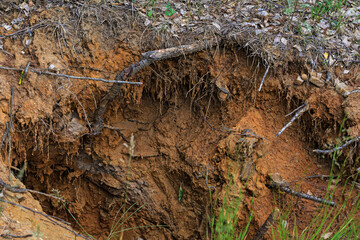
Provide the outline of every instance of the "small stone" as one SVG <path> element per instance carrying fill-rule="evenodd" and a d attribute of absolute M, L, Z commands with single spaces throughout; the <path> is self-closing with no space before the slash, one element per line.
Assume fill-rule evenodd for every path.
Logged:
<path fill-rule="evenodd" d="M 8 31 L 12 29 L 12 26 L 11 25 L 3 24 L 2 26 Z"/>
<path fill-rule="evenodd" d="M 321 78 L 322 74 L 320 73 L 313 72 L 312 71 L 311 76 L 309 81 L 313 84 L 318 87 L 322 87 L 326 84 L 325 83 Z"/>
<path fill-rule="evenodd" d="M 307 81 L 309 78 L 307 74 L 302 74 L 301 76 L 302 80 Z"/>
<path fill-rule="evenodd" d="M 305 81 L 299 76 L 298 76 L 295 81 L 295 85 L 300 85 Z"/>
<path fill-rule="evenodd" d="M 55 67 L 55 65 L 51 64 L 50 64 L 48 68 L 49 70 L 53 70 Z"/>
<path fill-rule="evenodd" d="M 315 86 L 319 87 L 323 87 L 325 85 L 324 81 L 317 77 L 314 77 L 314 76 L 310 78 L 310 82 L 314 84 Z"/>
<path fill-rule="evenodd" d="M 345 84 L 346 83 L 340 82 L 340 80 L 339 79 L 335 79 L 334 83 L 335 87 L 335 89 L 338 93 L 344 97 L 346 97 L 350 94 L 351 90 L 350 87 Z"/>

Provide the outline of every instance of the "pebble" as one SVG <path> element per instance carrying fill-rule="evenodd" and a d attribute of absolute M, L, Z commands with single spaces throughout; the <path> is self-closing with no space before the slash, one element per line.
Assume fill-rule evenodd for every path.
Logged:
<path fill-rule="evenodd" d="M 307 74 L 302 74 L 301 76 L 302 80 L 307 81 L 309 78 Z"/>
<path fill-rule="evenodd" d="M 295 81 L 295 85 L 300 85 L 305 81 L 301 78 L 303 77 L 298 76 Z"/>
<path fill-rule="evenodd" d="M 319 87 L 319 88 L 324 86 L 325 84 L 325 83 L 321 78 L 321 74 L 312 73 L 309 81 L 316 86 Z"/>

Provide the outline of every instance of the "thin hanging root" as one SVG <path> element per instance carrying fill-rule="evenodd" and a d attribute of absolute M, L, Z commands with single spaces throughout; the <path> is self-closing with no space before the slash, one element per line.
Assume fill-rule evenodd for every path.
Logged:
<path fill-rule="evenodd" d="M 297 119 L 301 117 L 303 113 L 307 111 L 309 108 L 309 106 L 306 102 L 303 107 L 299 109 L 291 120 L 274 136 L 277 137 L 282 134 L 284 130 L 290 126 L 291 126 L 292 123 Z"/>
<path fill-rule="evenodd" d="M 261 240 L 263 239 L 265 234 L 272 225 L 276 219 L 276 222 L 279 218 L 280 212 L 278 208 L 274 208 L 276 209 L 270 213 L 268 217 L 264 223 L 258 231 L 254 238 L 251 239 L 254 240 Z"/>
<path fill-rule="evenodd" d="M 288 194 L 313 201 L 316 202 L 321 203 L 332 206 L 336 206 L 336 203 L 332 201 L 320 198 L 307 194 L 298 192 L 293 190 L 289 187 L 284 184 L 279 183 L 275 182 L 272 182 L 271 184 L 266 187 L 271 188 L 276 188 Z"/>
<path fill-rule="evenodd" d="M 265 72 L 260 85 L 258 91 L 260 92 L 263 85 L 266 77 L 268 73 L 270 66 L 269 64 Z"/>
<path fill-rule="evenodd" d="M 328 150 L 324 150 L 316 149 L 312 151 L 316 153 L 329 154 L 342 149 L 346 147 L 351 144 L 351 143 L 356 142 L 360 140 L 360 136 L 358 136 L 339 147 L 336 147 L 332 149 Z"/>

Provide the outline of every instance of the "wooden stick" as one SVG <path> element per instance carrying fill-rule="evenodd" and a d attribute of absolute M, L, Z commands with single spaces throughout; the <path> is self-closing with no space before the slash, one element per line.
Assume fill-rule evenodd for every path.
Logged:
<path fill-rule="evenodd" d="M 316 197 L 308 194 L 302 193 L 293 190 L 288 186 L 284 186 L 286 185 L 276 182 L 272 181 L 270 185 L 268 187 L 272 188 L 276 188 L 279 189 L 284 192 L 291 195 L 306 199 L 316 202 L 326 204 L 334 207 L 335 205 L 336 207 L 336 203 L 332 201 Z"/>
<path fill-rule="evenodd" d="M 351 144 L 351 143 L 356 142 L 360 140 L 360 136 L 359 136 L 357 137 L 356 137 L 352 139 L 346 143 L 339 147 L 336 147 L 332 149 L 328 150 L 323 150 L 317 149 L 313 150 L 313 152 L 318 153 L 329 154 L 342 149 L 346 147 Z"/>
<path fill-rule="evenodd" d="M 282 134 L 283 131 L 290 126 L 291 126 L 294 121 L 302 116 L 302 114 L 308 110 L 309 108 L 309 106 L 306 102 L 303 107 L 299 109 L 291 120 L 274 136 L 277 137 Z"/>
<path fill-rule="evenodd" d="M 279 210 L 277 207 L 275 210 L 270 213 L 268 217 L 255 236 L 252 240 L 261 240 L 263 239 L 265 234 L 274 222 L 275 219 L 276 221 L 279 217 Z"/>
<path fill-rule="evenodd" d="M 269 64 L 265 72 L 260 85 L 258 91 L 260 92 L 263 85 L 266 77 L 268 73 L 270 66 Z"/>

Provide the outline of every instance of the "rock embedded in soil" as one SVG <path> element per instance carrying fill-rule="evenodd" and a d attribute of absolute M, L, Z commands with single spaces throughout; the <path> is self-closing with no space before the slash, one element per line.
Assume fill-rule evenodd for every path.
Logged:
<path fill-rule="evenodd" d="M 302 80 L 307 81 L 309 78 L 307 74 L 302 74 L 301 77 Z"/>
<path fill-rule="evenodd" d="M 317 73 L 312 73 L 309 81 L 316 86 L 319 87 L 319 88 L 324 86 L 325 84 L 325 83 L 321 78 L 321 74 Z"/>
<path fill-rule="evenodd" d="M 295 85 L 302 85 L 304 81 L 300 76 L 298 76 L 295 81 Z"/>
<path fill-rule="evenodd" d="M 340 82 L 339 79 L 335 79 L 334 83 L 335 87 L 335 89 L 338 93 L 344 97 L 346 97 L 350 94 L 351 90 L 349 86 L 347 86 L 344 82 Z"/>

